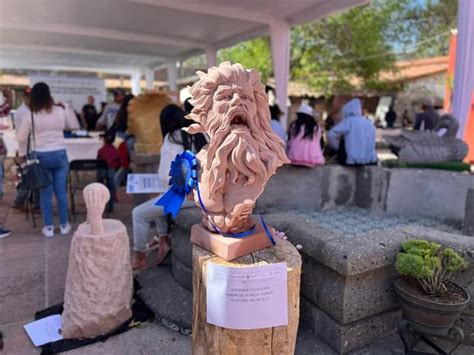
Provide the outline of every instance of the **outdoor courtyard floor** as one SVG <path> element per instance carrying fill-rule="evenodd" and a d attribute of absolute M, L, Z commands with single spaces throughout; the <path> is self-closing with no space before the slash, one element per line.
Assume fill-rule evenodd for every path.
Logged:
<path fill-rule="evenodd" d="M 39 227 L 33 228 L 31 219 L 27 221 L 24 213 L 10 208 L 14 193 L 13 184 L 7 182 L 5 196 L 0 202 L 0 221 L 8 228 L 12 230 L 12 235 L 0 240 L 0 330 L 3 334 L 4 349 L 1 354 L 39 354 L 40 350 L 34 347 L 23 329 L 23 325 L 32 320 L 36 311 L 62 302 L 63 298 L 69 251 L 72 234 L 66 237 L 58 236 L 48 239 L 42 236 Z M 170 330 L 157 323 L 151 323 L 111 338 L 105 342 L 83 347 L 67 353 L 71 354 L 191 354 L 191 338 Z M 307 329 L 302 328 L 299 333 L 296 354 L 336 354 L 333 350 L 319 340 Z M 402 345 L 396 334 L 394 334 L 369 347 L 352 353 L 360 355 L 365 354 L 383 355 L 403 354 Z M 130 234 L 132 201 L 131 197 L 126 195 L 122 188 L 119 195 L 120 202 L 116 206 L 116 211 L 108 217 L 118 219 L 128 226 Z M 455 354 L 472 354 L 472 347 L 463 346 Z M 81 206 L 77 220 L 78 224 L 85 219 L 84 206 Z M 41 226 L 41 221 L 37 219 L 37 225 Z"/>

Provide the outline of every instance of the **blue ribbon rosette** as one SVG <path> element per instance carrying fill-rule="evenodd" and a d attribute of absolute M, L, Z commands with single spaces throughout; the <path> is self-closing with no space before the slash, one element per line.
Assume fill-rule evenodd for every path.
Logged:
<path fill-rule="evenodd" d="M 176 218 L 187 195 L 192 192 L 194 187 L 197 183 L 197 161 L 195 155 L 190 151 L 185 151 L 185 152 L 176 156 L 175 160 L 171 163 L 170 172 L 170 179 L 169 183 L 171 186 L 169 190 L 154 204 L 156 205 L 163 206 L 165 215 L 170 214 L 175 218 Z"/>
<path fill-rule="evenodd" d="M 198 165 L 196 157 L 194 153 L 188 150 L 183 153 L 176 156 L 175 160 L 171 163 L 170 172 L 170 179 L 169 183 L 171 186 L 169 189 L 155 204 L 163 207 L 165 215 L 170 214 L 176 218 L 187 195 L 192 192 L 195 187 L 196 189 L 200 206 L 202 210 L 208 217 L 208 219 L 215 231 L 225 237 L 242 238 L 250 235 L 255 232 L 255 224 L 250 230 L 234 234 L 222 232 L 211 220 L 202 200 L 197 179 L 197 171 Z M 260 216 L 262 225 L 266 234 L 272 243 L 275 244 L 273 237 L 262 216 Z"/>

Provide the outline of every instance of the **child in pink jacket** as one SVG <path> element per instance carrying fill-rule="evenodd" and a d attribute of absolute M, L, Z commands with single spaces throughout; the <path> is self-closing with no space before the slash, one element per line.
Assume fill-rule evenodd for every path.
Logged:
<path fill-rule="evenodd" d="M 314 111 L 308 104 L 302 104 L 297 112 L 297 120 L 291 124 L 288 136 L 289 137 L 287 149 L 287 155 L 293 165 L 297 165 L 310 167 L 314 167 L 318 165 L 324 165 L 325 161 L 320 144 L 322 132 L 314 118 Z"/>

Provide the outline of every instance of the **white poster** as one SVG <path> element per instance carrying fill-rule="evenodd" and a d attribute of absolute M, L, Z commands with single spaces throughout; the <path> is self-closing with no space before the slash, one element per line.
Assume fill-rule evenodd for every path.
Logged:
<path fill-rule="evenodd" d="M 258 329 L 279 326 L 288 325 L 287 282 L 287 263 L 281 263 L 252 267 L 239 268 L 235 267 L 228 267 L 209 262 L 207 274 L 207 322 L 221 327 L 233 329 Z"/>
<path fill-rule="evenodd" d="M 164 192 L 169 188 L 164 186 L 161 180 L 157 174 L 127 174 L 127 194 L 156 193 L 162 193 Z"/>
<path fill-rule="evenodd" d="M 55 102 L 60 102 L 69 105 L 77 112 L 81 112 L 82 108 L 87 102 L 87 96 L 94 96 L 96 109 L 100 112 L 100 102 L 106 101 L 106 95 L 105 80 L 98 78 L 74 77 L 40 74 L 29 74 L 30 87 L 39 82 L 44 82 L 49 85 L 51 93 Z"/>

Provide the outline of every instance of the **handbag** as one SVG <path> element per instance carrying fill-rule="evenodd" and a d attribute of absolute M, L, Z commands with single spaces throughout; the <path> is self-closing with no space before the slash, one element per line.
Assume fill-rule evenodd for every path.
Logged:
<path fill-rule="evenodd" d="M 27 155 L 27 161 L 23 164 L 21 168 L 22 182 L 27 189 L 31 190 L 36 190 L 47 187 L 52 184 L 51 176 L 45 167 L 42 165 L 37 157 L 36 152 L 35 130 L 34 123 L 33 112 L 31 112 L 32 135 L 33 141 L 33 151 L 30 152 L 30 140 L 28 140 Z"/>

